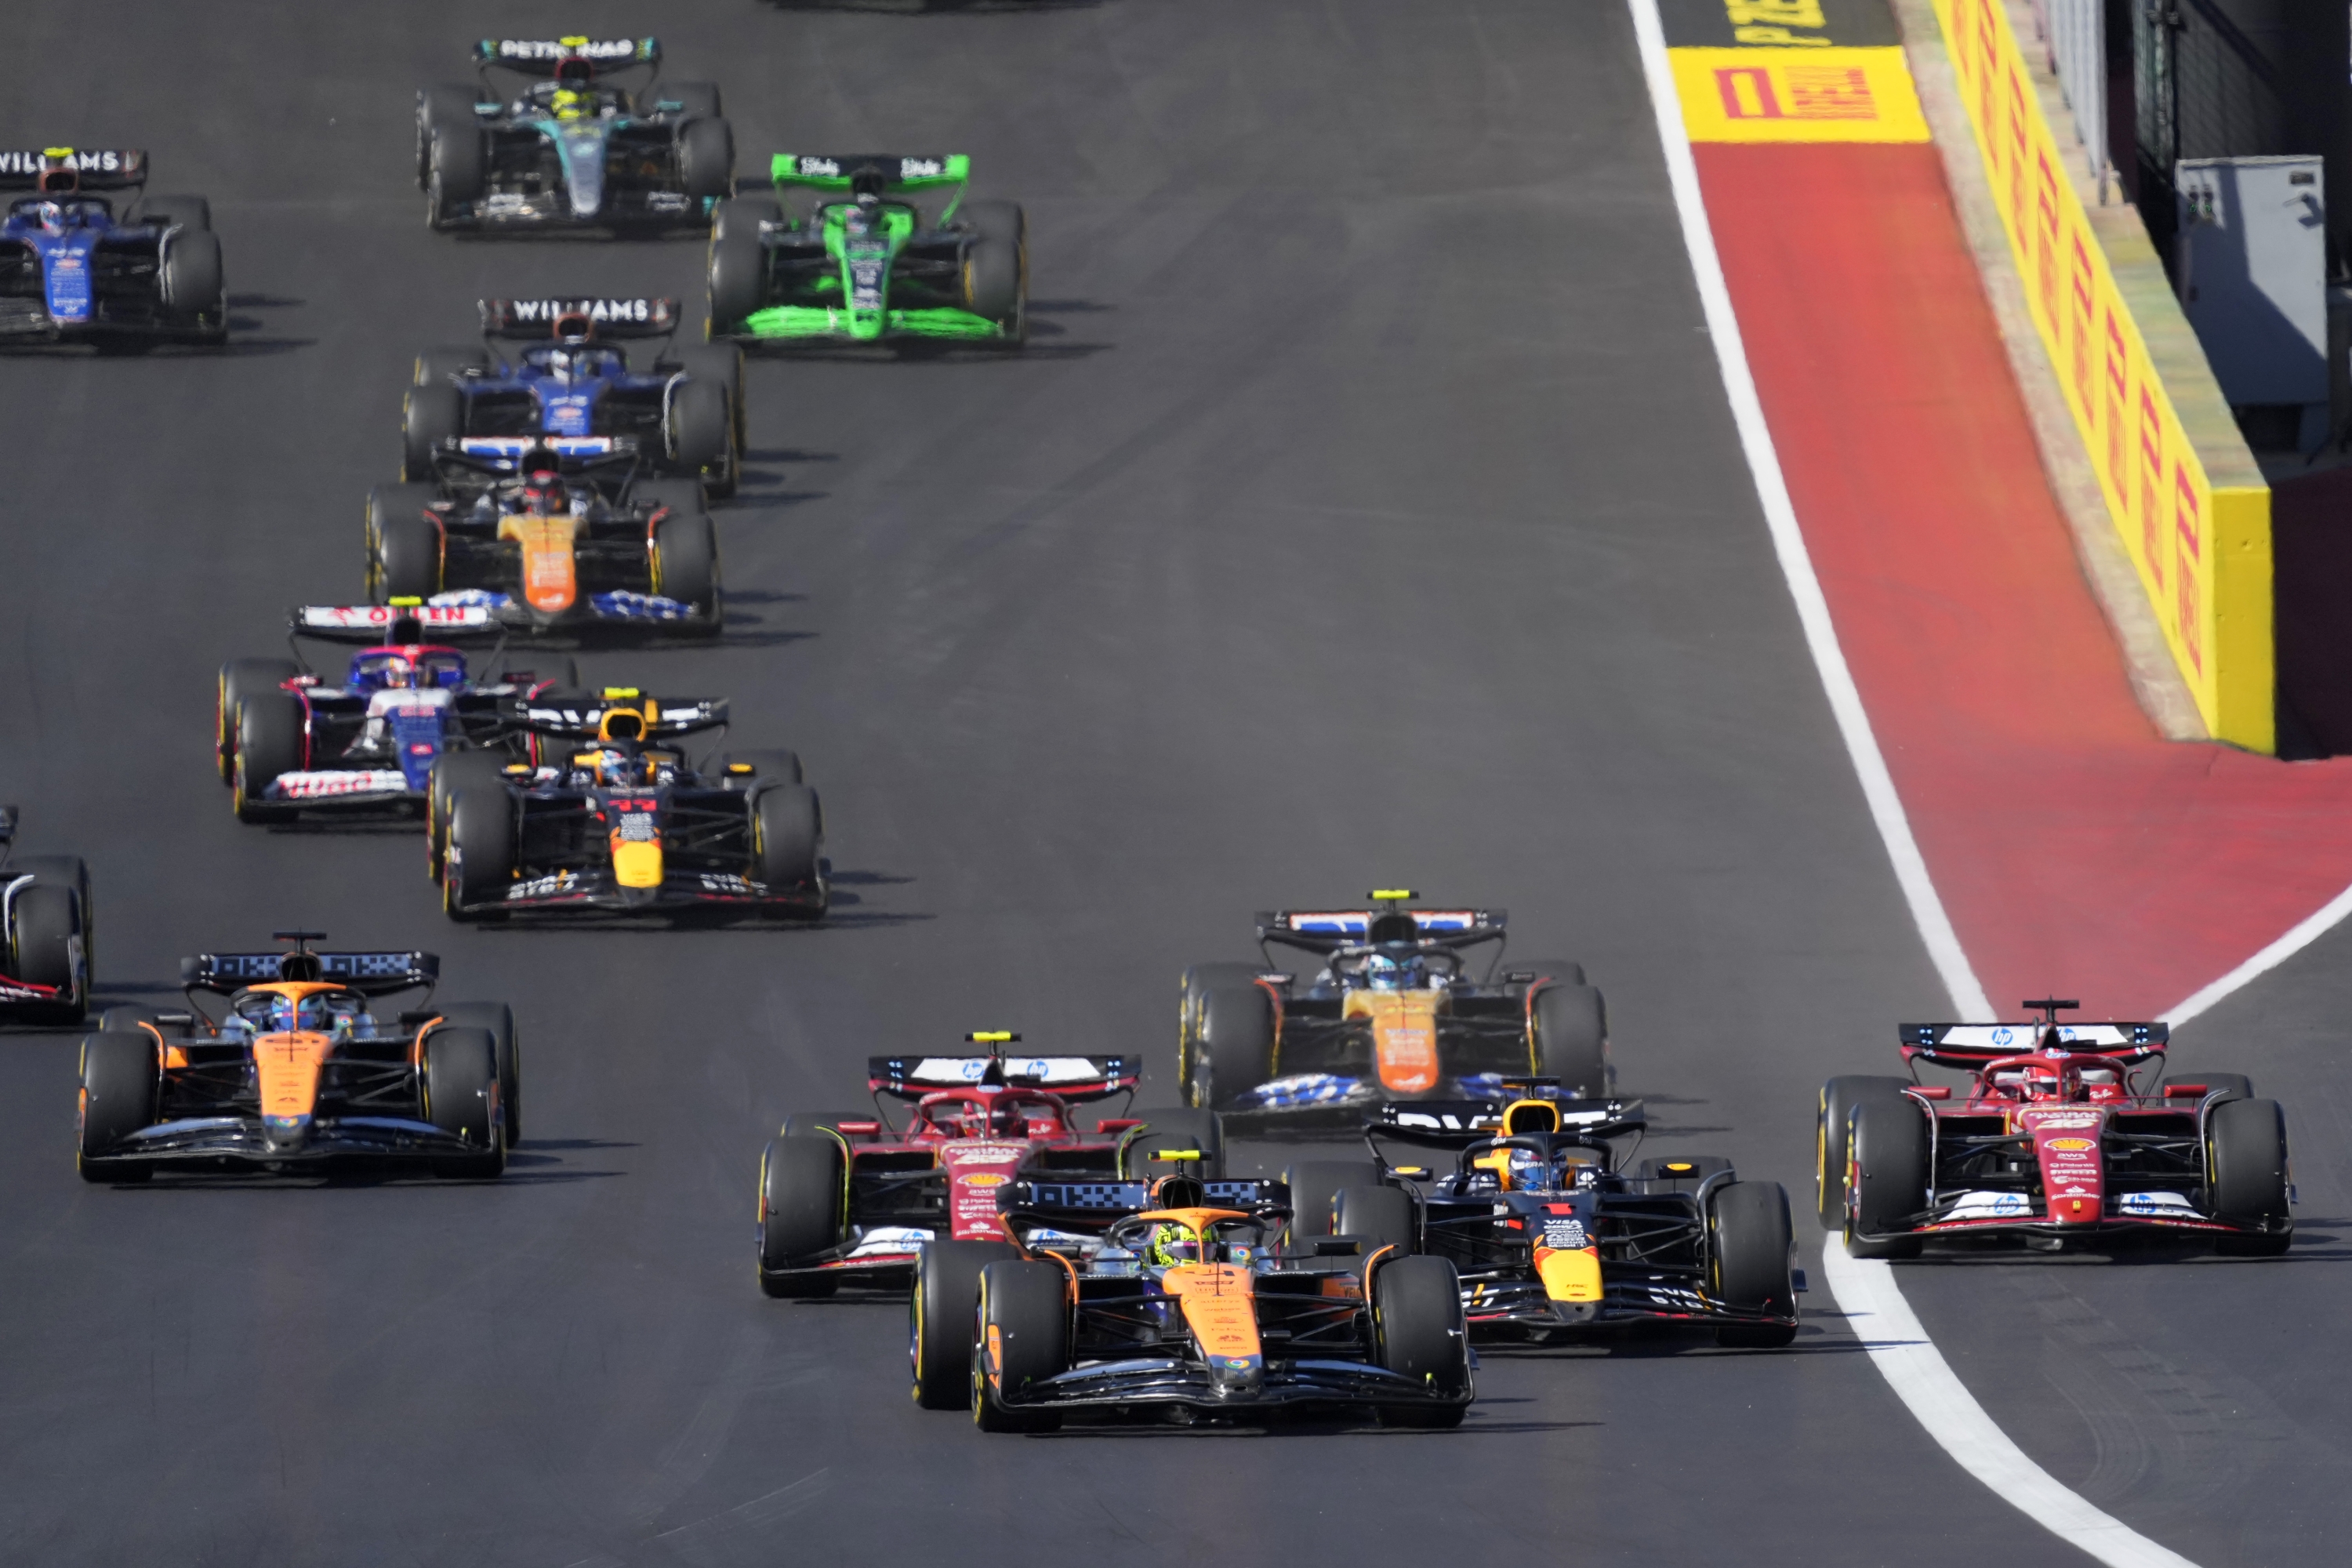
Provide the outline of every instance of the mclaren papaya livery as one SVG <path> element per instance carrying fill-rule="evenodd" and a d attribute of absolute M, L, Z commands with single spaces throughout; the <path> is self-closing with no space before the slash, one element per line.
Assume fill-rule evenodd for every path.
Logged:
<path fill-rule="evenodd" d="M 1475 1334 L 1504 1340 L 1574 1342 L 1636 1328 L 1709 1331 L 1719 1345 L 1778 1349 L 1794 1340 L 1802 1278 L 1795 1268 L 1788 1194 L 1779 1183 L 1741 1181 L 1727 1160 L 1706 1154 L 1633 1160 L 1618 1144 L 1647 1131 L 1639 1101 L 1562 1100 L 1558 1085 L 1536 1079 L 1506 1085 L 1516 1100 L 1391 1103 L 1365 1126 L 1371 1160 L 1297 1162 L 1286 1172 L 1295 1208 L 1294 1239 L 1304 1245 L 1335 1234 L 1447 1260 L 1458 1274 L 1467 1321 Z M 1396 1145 L 1441 1155 L 1428 1164 L 1392 1163 Z"/>
<path fill-rule="evenodd" d="M 0 1022 L 38 1026 L 71 1026 L 82 1022 L 89 1003 L 94 912 L 89 872 L 80 857 L 18 855 L 16 842 L 20 818 L 18 806 L 0 805 Z"/>
<path fill-rule="evenodd" d="M 158 1172 L 307 1172 L 340 1162 L 395 1162 L 435 1175 L 487 1179 L 500 1174 L 520 1128 L 520 1055 L 512 1015 L 506 1004 L 427 1004 L 438 979 L 438 957 L 421 952 L 319 952 L 309 947 L 322 932 L 275 932 L 291 952 L 202 953 L 182 961 L 186 1013 L 112 1007 L 82 1044 L 78 1158 L 84 1179 L 102 1183 L 142 1182 Z M 387 1016 L 384 1000 L 406 995 L 414 1005 Z"/>
<path fill-rule="evenodd" d="M 1299 1408 L 1371 1411 L 1383 1424 L 1423 1427 L 1458 1426 L 1475 1395 L 1473 1352 L 1452 1264 L 1349 1237 L 1286 1250 L 1278 1243 L 1292 1211 L 1283 1183 L 1171 1175 L 1149 1184 L 1038 1174 L 998 1188 L 999 1238 L 935 1241 L 920 1254 L 911 1310 L 910 1342 L 914 1399 L 927 1408 L 966 1406 L 983 1431 L 1032 1431 L 1056 1427 L 1067 1415 L 1260 1420 Z"/>
<path fill-rule="evenodd" d="M 1820 1095 L 1817 1144 L 1820 1216 L 1858 1257 L 1916 1258 L 1927 1241 L 2005 1241 L 2053 1252 L 2133 1234 L 2209 1241 L 2223 1254 L 2277 1255 L 2292 1245 L 2294 1202 L 2284 1111 L 2276 1101 L 2255 1098 L 2248 1077 L 2226 1072 L 2164 1079 L 2168 1030 L 2163 1022 L 2058 1023 L 2077 1002 L 2050 998 L 2022 1004 L 2042 1016 L 2023 1023 L 1902 1025 L 1901 1052 L 1913 1078 L 1844 1076 L 1829 1079 Z M 1916 1081 L 1923 1065 L 1964 1074 L 1959 1086 Z"/>
<path fill-rule="evenodd" d="M 102 351 L 137 352 L 167 342 L 215 347 L 226 341 L 227 327 L 221 246 L 210 227 L 208 201 L 191 195 L 133 198 L 118 210 L 111 193 L 139 191 L 147 180 L 147 155 L 139 150 L 0 150 L 0 192 L 31 192 L 11 200 L 0 223 L 0 348 L 87 343 Z"/>
<path fill-rule="evenodd" d="M 1130 1057 L 1004 1055 L 1019 1037 L 990 1032 L 971 1038 L 991 1048 L 984 1054 L 873 1058 L 867 1085 L 877 1109 L 866 1113 L 795 1113 L 762 1152 L 758 1205 L 759 1279 L 765 1292 L 775 1297 L 829 1296 L 844 1284 L 904 1290 L 921 1248 L 936 1241 L 1003 1239 L 996 1194 L 1009 1183 L 1030 1177 L 1117 1183 L 1180 1166 L 1212 1177 L 1222 1173 L 1223 1130 L 1215 1114 L 1189 1110 L 1148 1110 L 1088 1121 L 1077 1108 L 1115 1097 L 1132 1098 L 1140 1065 Z M 904 1109 L 900 1121 L 881 1113 L 886 1100 Z"/>
<path fill-rule="evenodd" d="M 821 919 L 830 900 L 821 805 L 794 752 L 783 750 L 735 752 L 715 759 L 709 773 L 690 761 L 677 742 L 728 725 L 725 700 L 651 697 L 634 688 L 606 688 L 601 694 L 559 693 L 513 708 L 511 722 L 542 748 L 542 758 L 446 778 L 446 805 L 433 806 L 428 854 L 450 919 L 467 921 L 526 912 L 641 914 L 695 910 Z"/>
<path fill-rule="evenodd" d="M 1368 909 L 1274 910 L 1255 916 L 1262 963 L 1204 963 L 1185 971 L 1181 987 L 1179 1072 L 1189 1103 L 1239 1113 L 1339 1113 L 1360 1120 L 1363 1107 L 1385 1101 L 1492 1097 L 1506 1078 L 1544 1077 L 1559 1081 L 1571 1097 L 1601 1098 L 1610 1088 L 1605 1005 L 1576 963 L 1550 961 L 1502 967 L 1507 914 L 1502 910 L 1413 908 L 1412 890 L 1378 889 Z M 1307 954 L 1322 966 L 1308 979 L 1278 968 L 1276 947 Z M 1473 966 L 1470 954 L 1487 948 L 1484 965 Z"/>
<path fill-rule="evenodd" d="M 595 229 L 614 234 L 675 228 L 707 229 L 713 205 L 734 191 L 734 144 L 715 83 L 658 81 L 661 50 L 656 38 L 595 38 L 575 36 L 553 39 L 481 39 L 472 49 L 478 82 L 435 87 L 416 94 L 416 175 L 431 228 L 485 233 Z"/>

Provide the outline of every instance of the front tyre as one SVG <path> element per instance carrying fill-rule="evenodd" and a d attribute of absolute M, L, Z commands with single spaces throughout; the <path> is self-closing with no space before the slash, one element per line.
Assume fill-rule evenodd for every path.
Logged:
<path fill-rule="evenodd" d="M 463 788 L 452 799 L 443 883 L 445 912 L 454 921 L 470 920 L 502 904 L 512 882 L 516 859 L 516 814 L 513 798 L 504 786 Z"/>
<path fill-rule="evenodd" d="M 446 1027 L 433 1031 L 424 1042 L 422 1096 L 424 1119 L 440 1131 L 462 1142 L 469 1152 L 439 1155 L 432 1162 L 437 1174 L 462 1179 L 492 1179 L 504 1173 L 507 1151 L 497 1107 L 499 1082 L 493 1038 L 482 1029 Z"/>
<path fill-rule="evenodd" d="M 102 1031 L 86 1037 L 81 1046 L 80 1102 L 78 1121 L 78 1168 L 84 1180 L 94 1183 L 143 1182 L 152 1167 L 112 1157 L 124 1141 L 153 1122 L 162 1083 L 156 1038 L 141 1029 L 121 1031 Z"/>
<path fill-rule="evenodd" d="M 237 749 L 237 715 L 245 700 L 255 693 L 282 689 L 286 682 L 301 675 L 300 667 L 289 658 L 237 658 L 224 664 L 216 686 L 216 756 L 219 774 L 224 784 L 234 784 L 234 765 Z"/>
<path fill-rule="evenodd" d="M 1004 1241 L 931 1240 L 919 1251 L 910 1301 L 910 1361 L 913 1401 L 923 1409 L 950 1410 L 964 1407 L 970 1401 L 975 1321 L 982 1273 L 990 1264 L 1018 1260 L 1016 1249 Z"/>
<path fill-rule="evenodd" d="M 283 775 L 302 770 L 308 762 L 308 710 L 302 700 L 290 691 L 260 690 L 241 701 L 236 713 L 237 746 L 232 771 L 233 805 L 239 821 L 254 824 L 280 820 L 294 815 L 298 808 L 268 800 L 267 790 Z"/>
<path fill-rule="evenodd" d="M 830 1275 L 803 1276 L 779 1275 L 837 1247 L 845 1234 L 844 1150 L 839 1139 L 822 1133 L 789 1133 L 770 1141 L 761 1157 L 758 1224 L 759 1278 L 763 1292 L 772 1298 L 817 1298 L 834 1295 L 838 1281 Z"/>
<path fill-rule="evenodd" d="M 1840 1233 L 1845 1226 L 1847 1205 L 1846 1183 L 1849 1163 L 1848 1136 L 1853 1110 L 1864 1100 L 1901 1100 L 1910 1080 L 1889 1076 L 1845 1075 L 1829 1079 L 1820 1092 L 1817 1111 L 1817 1213 L 1823 1229 Z"/>
<path fill-rule="evenodd" d="M 769 304 L 767 250 L 761 237 L 762 225 L 781 228 L 784 223 L 780 204 L 769 199 L 738 197 L 721 202 L 714 211 L 712 237 L 708 253 L 709 319 L 711 336 L 719 337 L 742 332 L 747 319 Z"/>
<path fill-rule="evenodd" d="M 1844 1240 L 1852 1256 L 1867 1258 L 1906 1258 L 1919 1256 L 1923 1239 L 1908 1231 L 1925 1207 L 1930 1173 L 1927 1111 L 1906 1098 L 1864 1100 L 1853 1110 L 1848 1139 L 1850 1176 Z"/>
<path fill-rule="evenodd" d="M 1601 992 L 1590 985 L 1553 984 L 1538 991 L 1531 1011 L 1534 1052 L 1538 1075 L 1559 1079 L 1562 1091 L 1587 1100 L 1605 1099 L 1608 1092 L 1606 1009 Z"/>
<path fill-rule="evenodd" d="M 1017 204 L 1001 201 L 972 201 L 963 205 L 962 218 L 974 233 L 966 247 L 962 280 L 965 309 L 994 322 L 1003 330 L 1002 346 L 1017 349 L 1025 342 L 1028 283 L 1025 215 Z"/>
<path fill-rule="evenodd" d="M 1052 1263 L 1009 1260 L 989 1264 L 981 1273 L 976 1340 L 971 1356 L 971 1401 L 975 1424 L 984 1432 L 1046 1432 L 1060 1426 L 1058 1411 L 1020 1409 L 1016 1403 L 1037 1384 L 1068 1368 L 1068 1310 L 1065 1269 Z"/>
<path fill-rule="evenodd" d="M 1794 1240 L 1786 1190 L 1778 1183 L 1734 1181 L 1719 1184 L 1709 1196 L 1707 1224 L 1711 1293 L 1726 1305 L 1744 1310 L 1793 1318 L 1797 1310 L 1791 1259 Z M 1747 1348 L 1780 1348 L 1793 1342 L 1797 1327 L 1792 1323 L 1727 1323 L 1717 1328 L 1719 1345 Z"/>
<path fill-rule="evenodd" d="M 1466 1323 L 1455 1265 L 1442 1258 L 1417 1256 L 1392 1259 L 1378 1268 L 1370 1280 L 1373 1345 L 1378 1364 L 1451 1403 L 1387 1406 L 1381 1411 L 1383 1425 L 1424 1428 L 1451 1428 L 1461 1425 L 1472 1390 Z"/>
<path fill-rule="evenodd" d="M 502 1131 L 506 1148 L 511 1152 L 521 1142 L 521 1131 L 519 1037 L 510 1005 L 504 1003 L 452 1003 L 438 1008 L 447 1026 L 478 1028 L 491 1037 L 496 1073 L 499 1089 Z"/>
<path fill-rule="evenodd" d="M 2224 1236 L 2217 1240 L 2217 1250 L 2231 1256 L 2274 1256 L 2286 1252 L 2292 1241 L 2292 1217 L 2288 1196 L 2288 1156 L 2283 1110 L 2275 1100 L 2245 1099 L 2224 1101 L 2213 1107 L 2207 1119 L 2207 1161 L 2210 1201 L 2216 1217 L 2236 1224 L 2263 1226 L 2261 1232 Z"/>

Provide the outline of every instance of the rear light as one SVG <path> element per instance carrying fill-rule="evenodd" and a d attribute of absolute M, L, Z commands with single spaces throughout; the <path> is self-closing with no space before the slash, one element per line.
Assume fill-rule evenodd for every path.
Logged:
<path fill-rule="evenodd" d="M 1952 1091 L 1948 1086 L 1939 1086 L 1928 1087 L 1916 1086 L 1907 1091 L 1916 1097 L 1932 1100 L 1948 1100 Z"/>
<path fill-rule="evenodd" d="M 835 1123 L 836 1130 L 845 1136 L 876 1136 L 880 1132 L 880 1123 L 877 1121 L 842 1121 Z"/>
<path fill-rule="evenodd" d="M 2202 1083 L 2174 1083 L 2166 1086 L 2164 1093 L 2166 1099 L 2185 1099 L 2189 1098 L 2202 1099 L 2209 1091 L 2209 1086 Z"/>
<path fill-rule="evenodd" d="M 1108 1135 L 1119 1133 L 1149 1124 L 1144 1119 L 1102 1119 L 1097 1122 L 1097 1134 Z"/>

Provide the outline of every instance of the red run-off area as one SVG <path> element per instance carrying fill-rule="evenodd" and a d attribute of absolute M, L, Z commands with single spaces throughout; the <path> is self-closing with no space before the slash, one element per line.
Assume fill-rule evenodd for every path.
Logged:
<path fill-rule="evenodd" d="M 2086 1016 L 2155 1017 L 2255 954 L 2352 884 L 2352 758 L 2289 764 L 2214 745 L 2164 742 L 2140 710 L 2045 478 L 2023 406 L 1932 145 L 1694 145 L 1709 217 L 1774 442 L 1838 635 L 1929 868 L 1979 978 L 2003 1014 L 2028 994 L 2080 997 Z"/>

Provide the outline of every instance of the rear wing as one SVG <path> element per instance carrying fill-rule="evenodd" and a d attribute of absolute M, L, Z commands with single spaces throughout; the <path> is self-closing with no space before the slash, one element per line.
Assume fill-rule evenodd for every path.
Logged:
<path fill-rule="evenodd" d="M 598 738 L 604 715 L 621 709 L 638 713 L 646 720 L 644 741 L 684 736 L 723 727 L 730 722 L 728 700 L 644 697 L 632 689 L 606 689 L 602 700 L 584 703 L 542 701 L 520 705 L 514 716 L 522 728 L 552 738 L 591 740 Z"/>
<path fill-rule="evenodd" d="M 447 638 L 504 635 L 505 628 L 488 607 L 477 605 L 442 605 L 396 600 L 389 605 L 302 605 L 289 611 L 289 627 L 296 635 L 329 640 L 380 644 Z M 412 627 L 420 635 L 412 637 L 401 635 Z"/>
<path fill-rule="evenodd" d="M 439 960 L 436 953 L 422 952 L 320 952 L 307 955 L 319 961 L 321 976 L 371 997 L 436 985 L 438 979 Z M 183 958 L 180 967 L 184 989 L 227 994 L 253 984 L 281 980 L 283 960 L 299 955 L 279 952 L 203 953 Z"/>
<path fill-rule="evenodd" d="M 1482 1141 L 1505 1136 L 1501 1119 L 1507 1104 L 1500 1100 L 1422 1101 L 1383 1103 L 1375 1118 L 1365 1125 L 1367 1137 L 1383 1137 L 1423 1147 L 1460 1149 Z M 1600 1101 L 1559 1100 L 1559 1133 L 1602 1140 L 1646 1129 L 1646 1119 L 1641 1100 L 1611 1100 Z"/>
<path fill-rule="evenodd" d="M 79 188 L 83 191 L 119 190 L 145 184 L 147 156 L 143 151 L 121 149 L 85 150 L 60 148 L 0 150 L 0 190 L 38 190 L 46 173 L 70 173 L 78 176 Z"/>
<path fill-rule="evenodd" d="M 1375 921 L 1410 916 L 1417 938 L 1452 948 L 1503 939 L 1507 910 L 1474 909 L 1381 910 L 1285 910 L 1258 912 L 1255 917 L 1258 942 L 1326 953 L 1368 942 Z"/>
<path fill-rule="evenodd" d="M 1050 1225 L 1077 1223 L 1096 1230 L 1130 1214 L 1145 1212 L 1156 1205 L 1148 1184 L 1140 1182 L 1019 1180 L 1000 1188 L 999 1209 L 1005 1215 Z M 1289 1185 L 1278 1180 L 1255 1178 L 1204 1181 L 1202 1206 L 1259 1213 L 1273 1209 L 1286 1215 L 1290 1209 Z"/>
<path fill-rule="evenodd" d="M 623 339 L 669 336 L 678 330 L 680 303 L 677 298 L 627 297 L 584 297 L 484 300 L 477 303 L 485 337 L 513 339 L 583 338 Z"/>
<path fill-rule="evenodd" d="M 2036 1021 L 2019 1024 L 1923 1023 L 1899 1025 L 1902 1054 L 1906 1061 L 1917 1058 L 1954 1068 L 1972 1068 L 1991 1061 L 2049 1048 L 2107 1057 L 2127 1066 L 2164 1054 L 2168 1041 L 2168 1025 L 2163 1022 L 2120 1022 L 2055 1024 Z"/>
<path fill-rule="evenodd" d="M 970 157 L 963 154 L 896 154 L 892 153 L 814 154 L 780 153 L 772 156 L 772 181 L 780 188 L 794 187 L 834 192 L 849 191 L 859 174 L 879 174 L 886 192 L 898 193 L 937 189 L 968 183 Z"/>
<path fill-rule="evenodd" d="M 1139 1079 L 1140 1060 L 1124 1055 L 1098 1056 L 972 1056 L 878 1057 L 868 1058 L 868 1091 L 912 1100 L 942 1089 L 997 1083 L 1045 1089 L 1066 1100 L 1087 1100 L 1134 1090 Z"/>
<path fill-rule="evenodd" d="M 551 39 L 500 38 L 478 40 L 473 53 L 478 68 L 495 67 L 528 75 L 552 77 L 565 60 L 584 59 L 602 69 L 610 70 L 658 64 L 662 54 L 657 40 L 652 37 L 600 39 L 578 36 Z"/>

